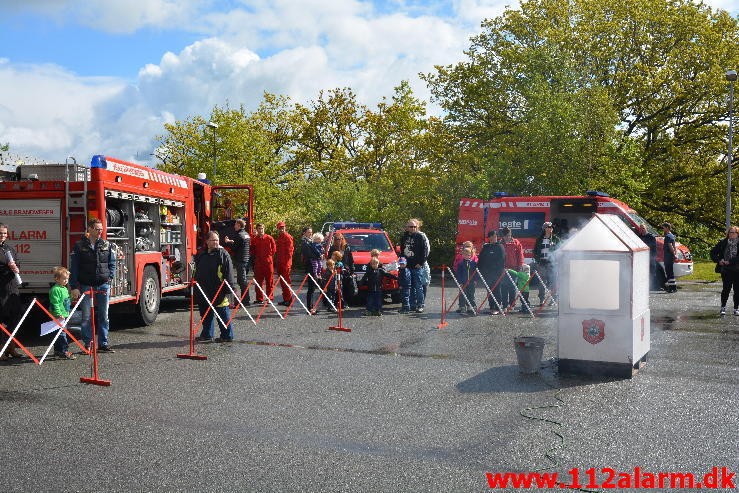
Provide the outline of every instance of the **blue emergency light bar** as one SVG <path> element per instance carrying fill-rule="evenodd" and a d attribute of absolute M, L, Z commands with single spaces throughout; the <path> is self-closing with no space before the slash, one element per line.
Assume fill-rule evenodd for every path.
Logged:
<path fill-rule="evenodd" d="M 90 166 L 92 168 L 98 168 L 107 169 L 107 162 L 104 155 L 94 155 L 92 158 Z"/>
<path fill-rule="evenodd" d="M 378 222 L 336 222 L 332 223 L 333 230 L 346 229 L 382 229 L 382 223 Z"/>
<path fill-rule="evenodd" d="M 610 197 L 610 195 L 604 192 L 595 190 L 589 190 L 585 192 L 587 196 L 604 197 Z"/>

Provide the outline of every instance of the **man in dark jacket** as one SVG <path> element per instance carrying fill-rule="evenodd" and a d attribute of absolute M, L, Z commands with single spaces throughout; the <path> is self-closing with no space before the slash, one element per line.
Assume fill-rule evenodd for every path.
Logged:
<path fill-rule="evenodd" d="M 478 261 L 477 266 L 480 272 L 488 286 L 497 300 L 501 303 L 502 295 L 502 288 L 504 280 L 501 276 L 503 274 L 505 266 L 505 250 L 502 244 L 498 240 L 497 230 L 492 230 L 488 232 L 488 242 L 484 244 L 482 249 L 478 255 Z M 488 298 L 491 315 L 499 312 L 499 308 L 495 304 L 493 298 Z"/>
<path fill-rule="evenodd" d="M 82 316 L 81 330 L 84 343 L 88 348 L 92 340 L 91 309 L 91 299 L 88 292 L 92 289 L 94 295 L 95 317 L 98 351 L 107 352 L 114 352 L 108 342 L 109 324 L 108 312 L 110 284 L 115 275 L 116 259 L 115 245 L 101 238 L 103 227 L 100 219 L 93 218 L 88 221 L 87 232 L 75 245 L 71 254 L 69 285 L 71 289 L 71 300 L 77 300 L 81 293 L 86 294 L 80 305 Z"/>
<path fill-rule="evenodd" d="M 657 256 L 657 244 L 655 236 L 649 232 L 645 224 L 640 224 L 637 229 L 637 233 L 640 239 L 649 247 L 650 255 L 649 274 L 650 272 L 650 289 L 655 290 L 662 289 L 658 282 L 657 271 L 658 265 L 656 260 Z"/>
<path fill-rule="evenodd" d="M 662 225 L 664 234 L 663 245 L 663 258 L 666 278 L 665 291 L 669 293 L 673 293 L 677 292 L 677 287 L 674 272 L 674 264 L 676 257 L 676 237 L 673 232 L 673 228 L 671 224 L 665 221 Z"/>
<path fill-rule="evenodd" d="M 550 291 L 554 289 L 555 273 L 554 258 L 553 253 L 559 244 L 561 239 L 553 233 L 553 226 L 552 222 L 545 222 L 542 226 L 542 232 L 535 242 L 534 253 L 534 260 L 536 264 L 536 270 L 541 278 L 542 282 L 539 282 L 539 289 L 538 291 L 540 304 L 544 303 L 547 287 Z M 553 304 L 554 299 L 551 300 Z"/>
<path fill-rule="evenodd" d="M 220 246 L 220 241 L 218 233 L 214 231 L 209 231 L 206 241 L 207 248 L 201 251 L 194 257 L 195 267 L 195 279 L 207 297 L 207 302 L 199 290 L 195 289 L 200 316 L 204 318 L 201 333 L 197 340 L 203 342 L 213 341 L 214 324 L 214 309 L 209 310 L 208 300 L 214 306 L 219 318 L 220 336 L 215 342 L 228 342 L 233 340 L 232 324 L 225 325 L 231 318 L 229 307 L 230 290 L 224 285 L 219 291 L 220 284 L 225 280 L 237 294 L 239 289 L 235 281 L 234 269 L 228 252 Z"/>
<path fill-rule="evenodd" d="M 313 230 L 309 225 L 302 228 L 301 241 L 301 258 L 306 275 L 311 274 L 316 278 L 312 260 L 315 260 L 316 253 L 312 243 Z M 315 290 L 315 285 L 311 280 L 307 280 L 306 283 L 307 288 L 306 295 L 306 305 L 310 311 L 312 308 L 312 301 Z M 318 261 L 320 265 L 320 256 L 319 254 Z"/>
<path fill-rule="evenodd" d="M 250 295 L 247 289 L 248 283 L 248 276 L 250 257 L 250 237 L 245 228 L 246 222 L 242 219 L 236 219 L 234 226 L 237 235 L 232 241 L 228 236 L 224 237 L 224 243 L 228 244 L 232 246 L 232 256 L 236 272 L 236 279 L 242 294 L 246 293 L 244 298 L 243 305 L 250 305 Z"/>
<path fill-rule="evenodd" d="M 411 291 L 410 300 L 411 310 L 421 313 L 424 309 L 423 277 L 423 268 L 428 256 L 428 251 L 424 237 L 418 232 L 418 222 L 414 219 L 410 219 L 406 225 L 406 231 L 402 237 L 400 246 L 402 254 L 407 260 L 407 267 L 411 272 Z"/>

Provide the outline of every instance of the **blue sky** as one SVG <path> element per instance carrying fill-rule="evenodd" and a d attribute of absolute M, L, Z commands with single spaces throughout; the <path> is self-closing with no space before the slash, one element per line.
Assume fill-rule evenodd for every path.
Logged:
<path fill-rule="evenodd" d="M 498 16 L 507 5 L 517 8 L 516 0 L 0 0 L 0 143 L 11 143 L 11 160 L 58 162 L 71 155 L 86 163 L 91 155 L 100 153 L 147 163 L 164 123 L 197 115 L 207 116 L 216 104 L 255 108 L 265 91 L 289 96 L 296 102 L 316 98 L 320 90 L 351 86 L 362 101 L 372 106 L 402 81 L 407 79 L 418 97 L 428 100 L 428 90 L 417 74 L 432 71 L 435 64 L 457 63 L 484 18 Z M 739 10 L 732 0 L 708 0 L 710 6 Z"/>

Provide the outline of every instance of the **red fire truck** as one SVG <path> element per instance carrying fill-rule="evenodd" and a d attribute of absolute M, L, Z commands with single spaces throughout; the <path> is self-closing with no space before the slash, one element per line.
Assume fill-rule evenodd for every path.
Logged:
<path fill-rule="evenodd" d="M 472 241 L 479 250 L 488 232 L 494 229 L 498 230 L 507 226 L 522 244 L 526 261 L 531 263 L 536 239 L 541 233 L 543 223 L 550 220 L 554 225 L 556 234 L 565 239 L 573 229 L 578 229 L 589 220 L 593 213 L 612 214 L 617 216 L 636 232 L 637 225 L 644 224 L 657 239 L 657 261 L 663 268 L 663 236 L 635 211 L 626 204 L 602 192 L 590 191 L 583 196 L 508 196 L 503 193 L 496 193 L 491 199 L 480 199 L 464 198 L 460 200 L 456 243 L 458 248 L 465 241 Z M 677 256 L 674 267 L 675 276 L 679 277 L 691 274 L 694 269 L 690 250 L 684 245 L 677 243 Z M 664 269 L 658 269 L 658 274 L 664 283 Z"/>
<path fill-rule="evenodd" d="M 249 185 L 211 186 L 208 181 L 172 174 L 110 157 L 99 155 L 92 158 L 90 167 L 79 165 L 71 157 L 63 164 L 20 165 L 14 180 L 0 182 L 0 222 L 9 226 L 9 240 L 18 252 L 23 294 L 42 298 L 46 296 L 52 283 L 52 268 L 59 265 L 68 266 L 71 249 L 86 230 L 86 223 L 89 218 L 100 218 L 105 229 L 102 236 L 116 246 L 117 261 L 115 277 L 111 284 L 111 304 L 124 303 L 135 304 L 136 311 L 144 325 L 153 323 L 157 316 L 162 294 L 180 291 L 187 286 L 191 275 L 190 262 L 197 249 L 204 245 L 205 234 L 212 229 L 233 236 L 233 225 L 237 217 L 246 218 L 250 233 L 253 214 L 253 187 Z"/>

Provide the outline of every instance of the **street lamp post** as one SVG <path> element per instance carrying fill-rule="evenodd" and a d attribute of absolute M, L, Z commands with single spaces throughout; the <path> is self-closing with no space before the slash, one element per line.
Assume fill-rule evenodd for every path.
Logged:
<path fill-rule="evenodd" d="M 728 70 L 726 73 L 726 80 L 729 81 L 729 126 L 728 143 L 727 166 L 727 185 L 726 208 L 726 231 L 731 227 L 731 192 L 732 186 L 731 182 L 732 178 L 732 156 L 733 150 L 732 146 L 733 132 L 733 85 L 737 78 L 737 74 L 736 70 Z"/>
<path fill-rule="evenodd" d="M 211 121 L 207 123 L 207 126 L 213 130 L 213 176 L 211 181 L 214 182 L 216 177 L 217 167 L 216 144 L 216 130 L 219 125 Z"/>

